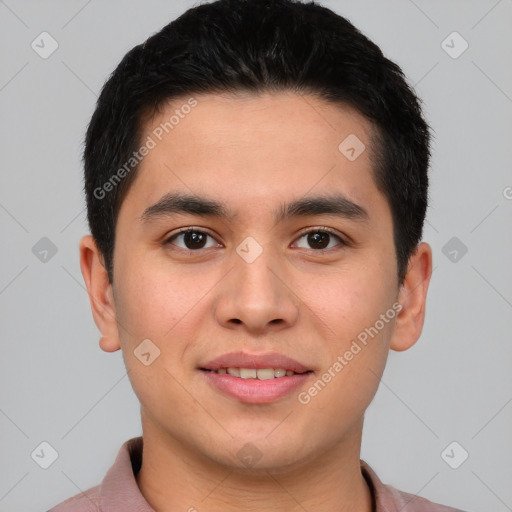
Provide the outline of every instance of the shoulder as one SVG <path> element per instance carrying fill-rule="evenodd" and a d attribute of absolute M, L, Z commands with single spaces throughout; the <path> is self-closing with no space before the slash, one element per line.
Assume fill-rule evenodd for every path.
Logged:
<path fill-rule="evenodd" d="M 64 501 L 52 508 L 47 512 L 94 512 L 119 510 L 125 512 L 154 512 L 141 493 L 136 482 L 135 474 L 139 470 L 142 458 L 142 452 L 143 440 L 141 436 L 126 441 L 121 447 L 113 464 L 108 471 L 100 484 L 76 495 Z"/>
<path fill-rule="evenodd" d="M 97 512 L 101 510 L 100 495 L 100 486 L 98 485 L 76 495 L 62 502 L 48 511 L 49 512 Z"/>
<path fill-rule="evenodd" d="M 394 494 L 397 504 L 400 504 L 401 512 L 464 512 L 464 511 L 427 500 L 427 499 L 419 496 L 395 489 L 394 487 L 387 485 L 385 486 L 391 494 Z"/>
<path fill-rule="evenodd" d="M 361 460 L 361 471 L 367 482 L 372 494 L 375 504 L 375 512 L 394 512 L 399 509 L 402 512 L 465 512 L 461 510 L 435 503 L 417 495 L 401 491 L 390 485 L 384 484 L 373 470 L 365 461 Z"/>

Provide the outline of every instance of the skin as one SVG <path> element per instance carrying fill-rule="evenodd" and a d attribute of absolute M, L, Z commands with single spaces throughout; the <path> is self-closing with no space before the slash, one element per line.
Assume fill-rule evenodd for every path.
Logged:
<path fill-rule="evenodd" d="M 80 241 L 81 268 L 90 297 L 94 319 L 102 335 L 100 347 L 107 352 L 122 349 L 131 384 L 140 401 L 144 442 L 143 463 L 136 482 L 149 504 L 159 512 L 182 510 L 334 511 L 371 512 L 371 494 L 360 470 L 360 449 L 364 412 L 375 395 L 390 349 L 402 352 L 418 340 L 423 326 L 427 291 L 432 269 L 431 246 L 421 242 L 410 260 L 405 282 L 399 288 L 390 206 L 373 181 L 371 155 L 371 125 L 356 112 L 316 98 L 281 92 L 272 94 L 196 95 L 198 105 L 144 158 L 138 175 L 121 206 L 116 228 L 113 286 L 109 283 L 103 259 L 90 235 Z M 305 385 L 274 403 L 251 406 L 221 393 L 209 384 L 197 367 L 222 354 L 241 350 L 257 354 L 272 351 L 292 357 L 314 371 Z M 272 211 L 281 205 L 308 195 L 327 195 L 339 191 L 369 212 L 367 222 L 325 214 L 274 221 Z M 231 220 L 176 213 L 145 224 L 140 219 L 142 212 L 168 192 L 191 193 L 223 202 L 235 214 Z M 358 334 L 375 323 L 397 300 L 403 309 L 306 405 L 298 402 L 297 393 L 308 389 L 349 347 Z M 181 227 L 200 228 L 213 236 L 206 249 L 185 250 L 183 236 L 164 242 Z M 303 232 L 328 226 L 349 244 L 332 237 L 329 248 L 322 252 L 309 246 Z M 349 161 L 337 147 L 350 134 L 356 134 L 367 148 L 355 161 Z M 235 250 L 246 237 L 253 237 L 264 250 L 252 264 L 244 261 Z M 161 355 L 146 367 L 132 353 L 143 339 L 151 339 Z M 146 124 L 146 136 L 189 98 L 162 107 Z M 244 467 L 236 453 L 250 442 L 262 456 L 252 468 Z"/>

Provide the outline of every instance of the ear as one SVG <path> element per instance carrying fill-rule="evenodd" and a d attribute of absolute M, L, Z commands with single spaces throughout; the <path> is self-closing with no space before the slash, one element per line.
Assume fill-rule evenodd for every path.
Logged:
<path fill-rule="evenodd" d="M 425 315 L 427 291 L 430 281 L 432 270 L 432 251 L 430 246 L 426 243 L 422 242 L 417 247 L 409 261 L 407 273 L 398 295 L 398 302 L 401 304 L 402 308 L 396 318 L 395 327 L 392 338 L 390 348 L 396 351 L 403 351 L 408 349 L 414 345 L 419 338 L 423 327 Z"/>
<path fill-rule="evenodd" d="M 80 251 L 80 264 L 83 277 L 88 291 L 92 313 L 95 322 L 102 335 L 100 342 L 100 347 L 107 352 L 113 352 L 120 349 L 119 335 L 117 327 L 115 304 L 113 298 L 112 286 L 109 281 L 107 272 L 104 264 L 104 260 L 103 256 L 99 250 L 94 239 L 91 235 L 85 235 L 80 241 L 79 247 Z"/>

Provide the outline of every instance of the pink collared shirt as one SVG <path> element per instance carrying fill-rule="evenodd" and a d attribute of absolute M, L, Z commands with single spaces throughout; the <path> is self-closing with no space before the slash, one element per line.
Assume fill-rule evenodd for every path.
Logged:
<path fill-rule="evenodd" d="M 155 512 L 147 502 L 141 493 L 136 482 L 135 475 L 140 468 L 142 460 L 142 437 L 136 437 L 125 442 L 122 446 L 114 463 L 107 473 L 101 484 L 92 488 L 65 501 L 53 508 L 49 512 Z M 389 485 L 384 485 L 367 463 L 361 460 L 361 467 L 362 473 L 369 485 L 375 505 L 375 512 L 463 512 L 463 511 L 431 502 L 418 496 L 400 491 Z"/>

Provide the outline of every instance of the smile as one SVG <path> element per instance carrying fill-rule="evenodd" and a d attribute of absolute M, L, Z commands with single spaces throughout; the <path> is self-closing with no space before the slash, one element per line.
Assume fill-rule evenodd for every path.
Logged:
<path fill-rule="evenodd" d="M 278 378 L 287 377 L 295 375 L 295 371 L 283 369 L 265 368 L 258 369 L 252 368 L 242 368 L 230 367 L 228 368 L 220 368 L 217 370 L 205 370 L 223 375 L 228 374 L 234 377 L 238 377 L 244 379 L 251 379 L 268 380 Z"/>

